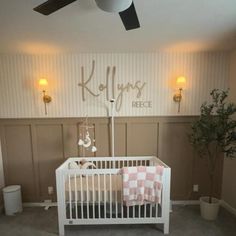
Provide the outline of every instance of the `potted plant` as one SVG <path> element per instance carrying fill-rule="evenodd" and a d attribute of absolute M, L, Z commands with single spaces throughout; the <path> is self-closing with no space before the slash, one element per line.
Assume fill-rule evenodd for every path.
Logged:
<path fill-rule="evenodd" d="M 192 124 L 192 128 L 190 136 L 190 141 L 193 146 L 199 155 L 201 157 L 205 159 L 207 164 L 210 183 L 210 187 L 209 196 L 200 198 L 200 204 L 201 214 L 203 218 L 209 220 L 213 220 L 217 218 L 219 207 L 219 200 L 213 197 L 213 192 L 215 172 L 217 160 L 218 158 L 223 157 L 219 154 L 224 153 L 225 157 L 229 157 L 231 158 L 235 157 L 236 149 L 236 135 L 235 131 L 236 125 L 236 121 L 230 117 L 236 112 L 236 105 L 232 103 L 227 103 L 226 100 L 228 96 L 228 91 L 219 91 L 218 89 L 214 89 L 210 94 L 212 98 L 212 103 L 202 103 L 200 110 L 200 115 L 199 119 Z"/>

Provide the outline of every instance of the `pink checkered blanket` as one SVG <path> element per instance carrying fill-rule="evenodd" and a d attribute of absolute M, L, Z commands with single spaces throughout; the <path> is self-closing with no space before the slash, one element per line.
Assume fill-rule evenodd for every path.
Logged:
<path fill-rule="evenodd" d="M 162 182 L 162 178 L 164 167 L 162 166 L 139 166 L 135 167 L 123 167 L 121 172 L 123 176 L 123 201 L 126 206 L 141 205 L 145 203 L 160 203 L 161 199 Z"/>

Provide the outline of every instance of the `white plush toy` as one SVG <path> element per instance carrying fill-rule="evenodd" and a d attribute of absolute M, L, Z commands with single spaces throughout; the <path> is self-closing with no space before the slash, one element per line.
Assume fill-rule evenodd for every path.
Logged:
<path fill-rule="evenodd" d="M 79 165 L 74 161 L 72 162 L 70 162 L 69 165 L 69 169 L 78 169 L 79 168 L 80 170 L 81 166 L 79 163 Z"/>

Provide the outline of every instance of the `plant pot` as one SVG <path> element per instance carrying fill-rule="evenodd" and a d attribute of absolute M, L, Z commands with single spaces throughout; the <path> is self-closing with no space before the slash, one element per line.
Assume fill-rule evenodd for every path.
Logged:
<path fill-rule="evenodd" d="M 212 203 L 209 203 L 209 197 L 201 197 L 200 200 L 200 209 L 202 218 L 208 220 L 215 220 L 217 218 L 219 210 L 219 200 L 215 198 L 212 198 Z"/>

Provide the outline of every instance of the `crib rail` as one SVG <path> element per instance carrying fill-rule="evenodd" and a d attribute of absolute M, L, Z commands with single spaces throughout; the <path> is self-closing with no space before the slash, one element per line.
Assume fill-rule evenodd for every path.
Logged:
<path fill-rule="evenodd" d="M 169 227 L 169 205 L 170 183 L 170 168 L 158 159 L 153 157 L 121 157 L 116 159 L 112 158 L 85 158 L 96 165 L 97 169 L 68 169 L 68 164 L 73 161 L 77 161 L 79 163 L 83 158 L 70 158 L 61 166 L 56 170 L 58 203 L 59 227 L 60 235 L 64 235 L 64 225 L 102 224 L 130 224 L 165 223 L 164 230 L 166 232 L 168 231 L 167 222 Z M 123 205 L 122 180 L 120 169 L 126 166 L 137 166 L 141 165 L 150 166 L 161 164 L 165 167 L 162 179 L 163 186 L 162 193 L 162 198 L 160 203 L 131 206 L 127 206 Z"/>
<path fill-rule="evenodd" d="M 123 167 L 132 166 L 138 166 L 142 165 L 144 166 L 161 165 L 167 168 L 170 168 L 166 164 L 156 157 L 154 156 L 144 156 L 136 157 L 132 156 L 133 157 L 83 157 L 72 157 L 66 160 L 58 169 L 62 169 L 67 170 L 69 169 L 69 163 L 73 162 L 77 162 L 78 164 L 82 161 L 88 161 L 92 163 L 96 166 L 97 169 L 119 169 Z"/>

